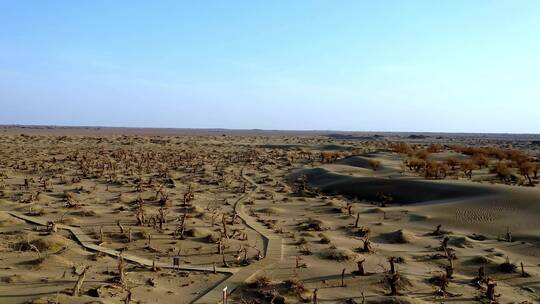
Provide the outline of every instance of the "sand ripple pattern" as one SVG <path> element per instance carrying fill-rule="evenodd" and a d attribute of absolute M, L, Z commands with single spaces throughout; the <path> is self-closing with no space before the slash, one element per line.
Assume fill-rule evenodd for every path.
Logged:
<path fill-rule="evenodd" d="M 511 202 L 504 202 L 496 201 L 491 204 L 487 205 L 483 207 L 461 207 L 457 209 L 455 214 L 457 222 L 466 223 L 489 223 L 515 216 L 516 216 L 517 210 L 515 207 L 513 207 Z"/>

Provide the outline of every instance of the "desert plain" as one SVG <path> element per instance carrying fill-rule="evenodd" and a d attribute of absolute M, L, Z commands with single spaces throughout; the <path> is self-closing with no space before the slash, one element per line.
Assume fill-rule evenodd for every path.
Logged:
<path fill-rule="evenodd" d="M 261 131 L 35 127 L 4 126 L 0 128 L 0 303 L 222 303 L 225 296 L 229 303 L 540 303 L 540 143 L 540 135 L 359 133 Z"/>

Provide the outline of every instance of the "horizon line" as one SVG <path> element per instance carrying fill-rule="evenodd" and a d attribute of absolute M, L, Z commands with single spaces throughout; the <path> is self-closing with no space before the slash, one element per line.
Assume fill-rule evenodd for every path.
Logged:
<path fill-rule="evenodd" d="M 484 134 L 487 135 L 540 135 L 540 133 L 526 133 L 521 132 L 517 133 L 511 132 L 461 132 L 439 131 L 383 131 L 365 130 L 361 131 L 357 130 L 307 129 L 271 129 L 251 128 L 247 129 L 214 127 L 215 128 L 207 127 L 150 127 L 128 126 L 113 126 L 91 125 L 67 125 L 45 124 L 0 124 L 0 128 L 32 128 L 36 129 L 45 128 L 57 128 L 86 129 L 90 128 L 95 129 L 133 129 L 162 130 L 189 130 L 212 131 L 230 131 L 273 132 L 286 132 L 290 133 L 295 132 L 324 133 L 322 134 L 343 133 L 375 133 L 409 134 L 413 133 L 422 134 L 439 134 L 472 135 Z"/>

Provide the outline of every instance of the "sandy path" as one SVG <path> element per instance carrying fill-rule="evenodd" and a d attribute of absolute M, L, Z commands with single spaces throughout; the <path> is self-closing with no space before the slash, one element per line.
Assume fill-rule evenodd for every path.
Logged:
<path fill-rule="evenodd" d="M 134 263 L 149 267 L 152 267 L 154 261 L 144 258 L 138 256 L 120 252 L 120 251 L 101 246 L 95 244 L 97 241 L 86 234 L 79 228 L 61 224 L 57 224 L 58 228 L 70 231 L 81 245 L 85 248 L 92 251 L 99 251 L 114 257 L 118 257 L 122 254 L 123 259 Z M 17 212 L 8 211 L 8 214 L 31 223 L 43 226 L 47 226 L 47 222 L 43 220 L 21 214 Z M 213 271 L 212 267 L 198 266 L 193 266 L 182 264 L 179 269 L 189 271 Z M 237 269 L 231 268 L 216 267 L 216 272 L 229 274 L 237 271 Z M 173 268 L 172 264 L 167 264 L 160 262 L 156 262 L 155 266 L 162 268 Z"/>
<path fill-rule="evenodd" d="M 235 211 L 245 224 L 263 236 L 266 244 L 265 249 L 265 256 L 262 260 L 241 269 L 214 287 L 202 296 L 192 303 L 197 304 L 208 304 L 221 303 L 223 290 L 226 286 L 229 292 L 233 292 L 239 286 L 265 269 L 272 266 L 281 261 L 282 257 L 282 238 L 269 230 L 258 222 L 245 211 L 244 201 L 259 189 L 259 185 L 247 176 L 243 175 L 241 176 L 256 188 L 238 200 L 235 204 Z"/>

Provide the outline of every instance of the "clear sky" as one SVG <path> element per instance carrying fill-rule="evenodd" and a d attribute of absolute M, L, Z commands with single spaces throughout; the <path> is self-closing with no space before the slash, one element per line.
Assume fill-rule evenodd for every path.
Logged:
<path fill-rule="evenodd" d="M 524 132 L 540 134 L 540 1 L 469 1 L 412 1 L 329 1 L 274 0 L 270 1 L 103 1 L 7 0 L 0 3 L 0 124 L 40 124 L 149 127 L 301 129 L 372 131 Z"/>

